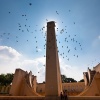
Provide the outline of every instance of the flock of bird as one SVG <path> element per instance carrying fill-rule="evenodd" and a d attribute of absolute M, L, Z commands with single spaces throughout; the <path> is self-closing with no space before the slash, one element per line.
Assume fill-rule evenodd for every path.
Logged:
<path fill-rule="evenodd" d="M 65 27 L 61 29 L 57 28 L 55 29 L 57 34 L 58 32 L 59 34 L 60 35 L 56 34 L 57 43 L 58 47 L 57 46 L 59 56 L 68 61 L 71 59 L 70 56 L 70 54 L 74 56 L 72 57 L 75 57 L 75 59 L 79 57 L 78 52 L 79 51 L 83 50 L 82 45 L 79 41 L 78 43 L 77 36 L 79 35 L 75 34 L 73 35 L 67 32 L 67 25 L 65 25 Z M 18 27 L 17 30 L 18 28 L 19 33 L 27 33 L 28 35 L 33 34 L 32 37 L 33 35 L 33 39 L 35 42 L 35 53 L 38 53 L 39 51 L 39 44 L 38 46 L 39 39 L 36 37 L 40 37 L 38 36 L 42 35 L 45 42 L 45 44 L 43 44 L 43 50 L 44 48 L 46 52 L 46 33 L 48 33 L 44 30 L 46 30 L 46 26 L 41 27 L 43 28 L 32 30 L 30 29 L 31 27 L 31 25 L 27 24 L 28 19 L 26 14 L 23 14 L 21 15 L 24 20 L 25 18 L 26 24 L 22 25 L 24 24 L 20 22 L 21 23 L 17 23 Z M 14 34 L 10 33 L 2 33 L 1 35 L 0 33 L 0 38 L 2 38 L 6 36 L 6 39 L 8 40 L 13 37 L 11 36 Z M 16 35 L 18 34 L 14 35 L 15 39 L 16 39 L 15 42 L 17 43 L 21 42 L 19 40 L 20 35 Z M 58 11 L 55 11 L 55 14 L 60 15 Z M 47 22 L 49 21 L 46 17 L 45 21 Z M 63 37 L 65 38 L 59 39 L 59 37 L 63 36 L 61 37 L 65 36 Z M 31 40 L 27 39 L 26 40 L 27 43 Z M 32 3 L 29 3 L 29 6 L 32 6 Z M 69 46 L 72 44 L 73 44 L 73 48 Z M 73 55 L 71 51 L 74 51 L 75 52 Z M 73 26 L 74 25 L 77 23 L 73 22 Z M 35 27 L 39 26 L 40 25 L 35 25 Z M 71 11 L 72 10 L 67 11 L 70 13 Z M 63 20 L 61 24 L 64 24 Z M 46 54 L 44 54 L 44 57 L 46 57 Z M 10 10 L 8 13 L 11 14 Z M 38 33 L 38 35 L 35 34 Z M 44 64 L 43 66 L 45 66 Z"/>
<path fill-rule="evenodd" d="M 18 28 L 19 32 L 26 33 L 24 32 L 30 33 L 34 33 L 38 31 L 36 28 L 34 31 L 30 31 L 30 27 L 32 26 L 25 24 L 24 26 L 20 23 L 18 23 Z M 82 51 L 82 48 L 81 43 L 78 43 L 77 39 L 76 41 L 74 37 L 72 38 L 70 34 L 67 36 L 65 34 L 66 38 L 65 36 L 64 40 L 66 43 L 67 45 L 69 41 L 68 39 L 70 38 L 70 41 L 75 42 L 79 44 L 81 49 Z M 62 34 L 66 33 L 67 35 L 67 26 L 64 26 L 66 27 L 60 30 L 58 29 L 60 28 L 57 28 L 57 32 L 61 32 L 59 33 Z M 64 58 L 69 56 L 67 55 L 66 52 L 62 52 L 62 53 L 58 50 L 59 55 L 63 57 Z M 0 35 L 0 37 L 3 37 L 3 35 L 9 35 L 7 37 L 8 41 L 11 37 L 12 36 L 11 33 L 4 33 Z M 34 51 L 39 52 L 38 50 L 38 46 L 37 43 L 38 41 L 36 36 L 34 36 L 35 42 L 36 44 L 36 48 L 35 46 L 36 50 Z M 38 30 L 43 34 L 46 27 L 47 26 L 44 26 L 40 29 Z M 46 49 L 46 31 L 45 34 L 43 37 L 45 40 L 44 49 Z M 29 20 L 27 19 L 27 15 L 25 14 L 20 15 L 25 19 L 25 21 Z M 68 48 L 67 53 L 70 53 L 71 51 L 71 50 L 68 45 L 66 48 L 67 50 Z M 20 42 L 19 41 L 18 38 L 20 37 L 16 35 L 15 37 L 16 39 L 16 43 Z M 59 43 L 57 40 L 57 43 L 61 44 L 62 41 L 59 40 Z M 54 12 L 58 15 L 59 15 L 59 12 L 57 11 Z M 74 50 L 77 50 L 79 48 L 75 47 L 74 46 Z M 76 56 L 78 58 L 79 57 L 77 53 L 77 55 L 75 54 L 72 56 Z M 62 45 L 62 49 L 65 48 L 65 45 Z M 32 3 L 29 3 L 29 6 L 32 6 Z M 50 20 L 46 19 L 46 23 L 47 22 Z M 30 40 L 27 39 L 26 41 L 28 42 Z M 67 58 L 68 62 L 70 58 Z M 10 10 L 8 13 L 11 14 Z M 75 37 L 78 35 L 74 35 Z M 71 10 L 68 11 L 71 12 Z M 45 54 L 44 57 L 46 57 Z M 66 53 L 66 56 L 63 55 L 65 55 Z M 38 26 L 37 24 L 36 26 Z M 62 22 L 63 24 L 63 21 Z M 74 23 L 75 25 L 75 22 Z"/>

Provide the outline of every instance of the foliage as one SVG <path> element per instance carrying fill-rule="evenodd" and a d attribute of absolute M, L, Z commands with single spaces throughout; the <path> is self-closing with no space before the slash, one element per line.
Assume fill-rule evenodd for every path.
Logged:
<path fill-rule="evenodd" d="M 64 75 L 61 75 L 62 83 L 66 83 L 77 82 L 77 81 L 72 78 L 68 78 Z"/>
<path fill-rule="evenodd" d="M 78 82 L 84 82 L 84 79 L 82 79 Z"/>
<path fill-rule="evenodd" d="M 1 86 L 6 85 L 4 86 L 10 85 L 13 79 L 14 75 L 15 74 L 9 73 L 5 74 L 1 74 L 0 77 L 0 84 Z"/>

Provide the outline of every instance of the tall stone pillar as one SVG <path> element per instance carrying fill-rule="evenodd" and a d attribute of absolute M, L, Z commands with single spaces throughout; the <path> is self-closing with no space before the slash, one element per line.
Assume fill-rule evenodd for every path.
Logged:
<path fill-rule="evenodd" d="M 60 71 L 59 60 L 57 48 L 56 38 L 55 29 L 55 22 L 53 21 L 49 22 L 47 24 L 47 37 L 46 52 L 46 77 L 45 92 L 45 96 L 48 97 L 57 97 L 61 94 L 59 93 L 62 92 L 62 87 L 61 76 Z"/>

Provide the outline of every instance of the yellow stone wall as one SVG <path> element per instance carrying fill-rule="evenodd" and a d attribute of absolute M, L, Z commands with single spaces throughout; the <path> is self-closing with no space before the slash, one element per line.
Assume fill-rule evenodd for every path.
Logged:
<path fill-rule="evenodd" d="M 93 67 L 93 71 L 94 69 L 95 71 L 100 73 L 100 62 L 97 66 Z"/>
<path fill-rule="evenodd" d="M 80 93 L 84 90 L 85 86 L 84 82 L 77 82 L 73 83 L 63 83 L 62 86 L 63 90 L 67 90 L 68 91 L 68 95 L 75 96 L 73 95 L 78 95 Z M 38 83 L 36 88 L 36 92 L 42 95 L 45 95 L 45 83 Z M 10 93 L 9 92 L 11 86 L 0 86 L 0 94 L 6 93 Z"/>
<path fill-rule="evenodd" d="M 63 90 L 67 90 L 68 91 L 68 95 L 77 95 L 82 92 L 85 88 L 85 83 L 83 82 L 76 82 L 72 83 L 62 83 L 62 86 Z M 44 83 L 41 83 L 37 84 L 37 90 L 36 91 L 41 94 L 45 95 L 45 84 Z"/>

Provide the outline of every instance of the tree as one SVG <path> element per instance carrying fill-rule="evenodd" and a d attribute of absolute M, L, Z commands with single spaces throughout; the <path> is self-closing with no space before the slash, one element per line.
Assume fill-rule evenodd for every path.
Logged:
<path fill-rule="evenodd" d="M 6 75 L 2 74 L 0 76 L 0 85 L 4 85 L 5 81 L 5 76 Z"/>
<path fill-rule="evenodd" d="M 64 75 L 61 75 L 62 83 L 66 83 L 77 82 L 77 81 L 72 78 L 68 78 Z"/>
<path fill-rule="evenodd" d="M 84 82 L 84 79 L 82 79 L 78 82 Z"/>
<path fill-rule="evenodd" d="M 75 79 L 71 78 L 67 78 L 67 83 L 77 82 Z"/>
<path fill-rule="evenodd" d="M 15 74 L 9 73 L 5 74 L 1 74 L 0 77 L 0 85 L 6 85 L 4 86 L 10 85 L 13 79 L 14 75 Z"/>
<path fill-rule="evenodd" d="M 67 77 L 65 75 L 61 75 L 62 83 L 68 82 L 67 81 Z"/>
<path fill-rule="evenodd" d="M 7 73 L 5 77 L 6 79 L 6 83 L 7 85 L 12 83 L 12 82 L 14 75 L 15 74 L 12 74 L 8 73 L 8 75 Z"/>

